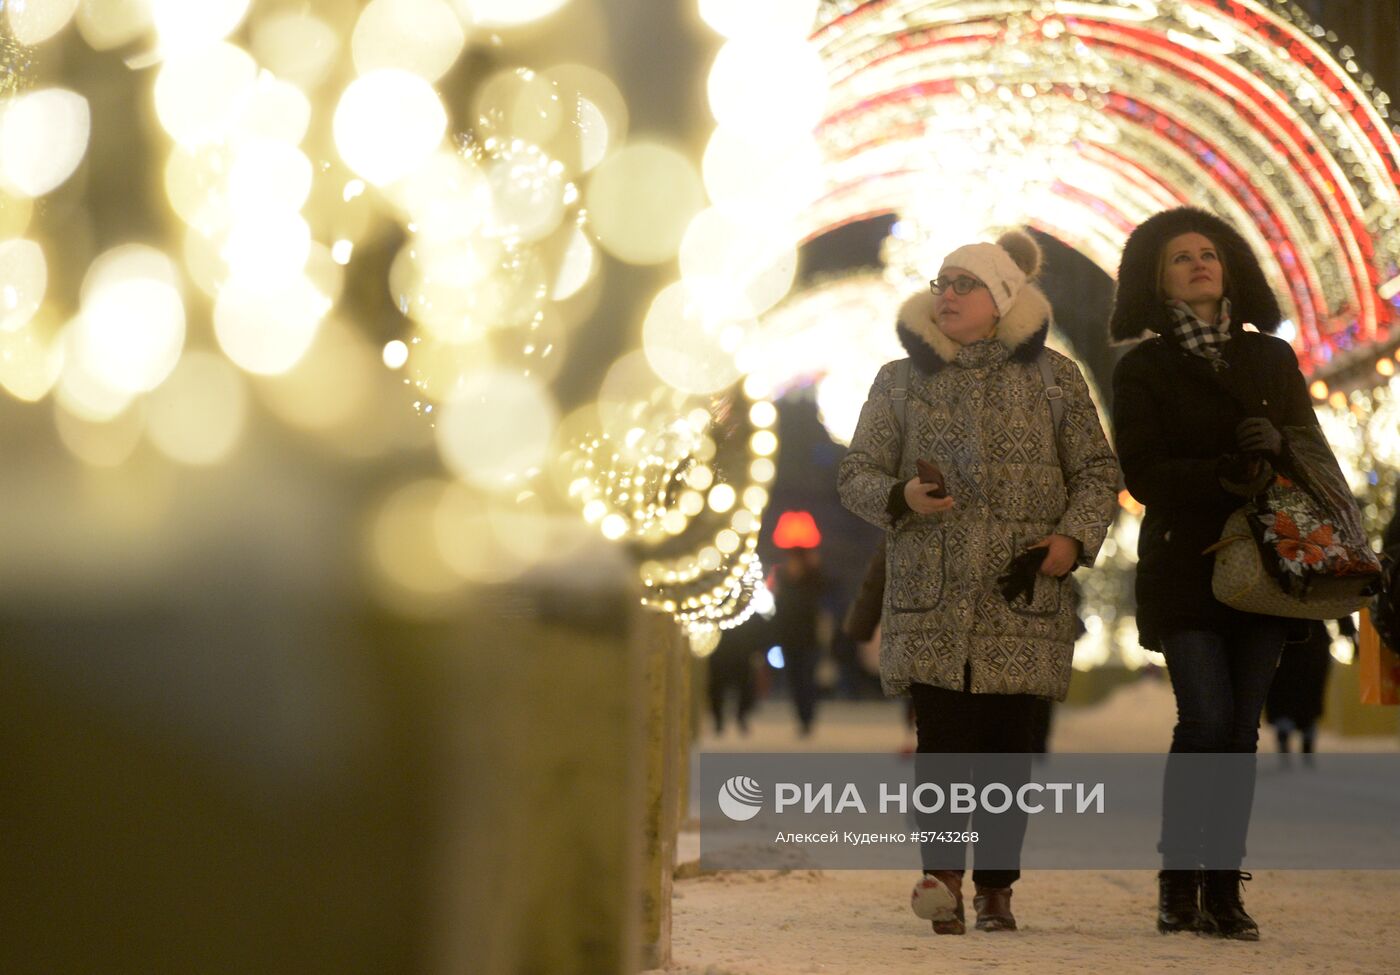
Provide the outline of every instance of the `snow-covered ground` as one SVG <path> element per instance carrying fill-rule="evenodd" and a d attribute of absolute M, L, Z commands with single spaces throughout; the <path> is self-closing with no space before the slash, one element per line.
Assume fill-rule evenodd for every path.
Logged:
<path fill-rule="evenodd" d="M 737 871 L 695 876 L 692 863 L 675 883 L 672 971 L 692 975 L 794 975 L 816 973 L 919 975 L 994 971 L 1056 975 L 1158 971 L 1212 975 L 1319 973 L 1390 975 L 1400 972 L 1400 927 L 1393 922 L 1400 899 L 1400 871 L 1258 871 L 1246 890 L 1246 904 L 1261 927 L 1262 940 L 1254 945 L 1186 935 L 1160 936 L 1154 929 L 1155 875 L 1149 871 L 1027 871 L 1016 887 L 1013 903 L 1021 931 L 939 938 L 908 909 L 908 896 L 915 874 L 895 871 Z M 902 727 L 902 710 L 894 703 L 825 704 L 812 737 L 799 739 L 789 704 L 766 702 L 755 714 L 749 735 L 704 736 L 699 748 L 710 751 L 886 751 L 912 744 L 912 734 Z M 1097 707 L 1057 710 L 1051 747 L 1057 751 L 1165 751 L 1175 710 L 1166 681 L 1147 679 L 1122 687 Z M 1348 738 L 1323 732 L 1318 743 L 1321 751 L 1391 751 L 1400 748 L 1397 738 Z M 698 855 L 698 837 L 682 836 L 682 862 Z M 1260 749 L 1273 748 L 1267 728 Z"/>

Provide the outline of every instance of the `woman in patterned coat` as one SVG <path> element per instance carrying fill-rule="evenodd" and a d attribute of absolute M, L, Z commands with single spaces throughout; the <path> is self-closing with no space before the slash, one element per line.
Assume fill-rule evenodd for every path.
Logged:
<path fill-rule="evenodd" d="M 895 407 L 897 362 L 879 370 L 838 474 L 838 489 L 846 508 L 887 531 L 887 568 L 880 675 L 887 694 L 913 696 L 920 753 L 1028 753 L 1032 748 L 1036 698 L 1064 700 L 1079 617 L 1069 574 L 1076 565 L 1091 566 L 1116 510 L 1119 472 L 1085 381 L 1073 361 L 1044 347 L 1051 320 L 1050 303 L 1032 281 L 1040 267 L 1040 248 L 1028 234 L 1014 230 L 996 242 L 961 246 L 947 257 L 929 295 L 914 296 L 902 307 L 896 331 L 911 360 L 903 430 Z M 924 847 L 925 877 L 915 889 L 914 909 L 940 933 L 962 933 L 962 848 L 939 844 Z M 1016 869 L 975 870 L 979 929 L 1015 928 L 1009 905 Z M 1030 598 L 1007 599 L 997 582 L 1013 559 L 1032 548 L 1044 549 L 1044 557 L 1030 556 Z M 1005 828 L 1002 844 L 1017 863 L 1025 816 L 1003 815 L 980 825 L 975 813 L 971 828 L 985 834 L 988 827 Z M 948 498 L 935 498 L 915 473 L 919 459 L 935 462 L 945 475 Z M 1060 395 L 1065 407 L 1057 436 L 1049 397 Z M 1053 384 L 1041 372 L 1041 357 L 1049 362 Z"/>

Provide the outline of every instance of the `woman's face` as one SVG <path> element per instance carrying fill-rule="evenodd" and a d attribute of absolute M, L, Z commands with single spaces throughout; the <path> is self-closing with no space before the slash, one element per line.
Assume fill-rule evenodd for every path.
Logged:
<path fill-rule="evenodd" d="M 1192 304 L 1220 301 L 1224 292 L 1224 269 L 1215 244 L 1202 234 L 1191 232 L 1170 239 L 1164 248 L 1159 282 L 1164 297 Z"/>
<path fill-rule="evenodd" d="M 939 277 L 950 282 L 966 277 L 978 283 L 966 294 L 958 294 L 954 287 L 946 287 L 937 298 L 935 309 L 935 319 L 941 331 L 950 339 L 964 345 L 989 337 L 992 333 L 999 318 L 996 306 L 987 287 L 967 270 L 949 266 L 941 271 Z"/>

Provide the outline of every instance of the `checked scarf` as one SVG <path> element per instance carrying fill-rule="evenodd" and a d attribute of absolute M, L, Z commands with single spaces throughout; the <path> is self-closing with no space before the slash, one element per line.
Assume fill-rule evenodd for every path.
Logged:
<path fill-rule="evenodd" d="M 1230 339 L 1230 302 L 1226 297 L 1221 303 L 1219 321 L 1213 324 L 1207 323 L 1198 318 L 1187 304 L 1178 300 L 1167 301 L 1167 306 L 1176 321 L 1170 336 L 1189 353 L 1205 358 L 1217 369 L 1222 369 L 1226 365 L 1219 349 Z"/>

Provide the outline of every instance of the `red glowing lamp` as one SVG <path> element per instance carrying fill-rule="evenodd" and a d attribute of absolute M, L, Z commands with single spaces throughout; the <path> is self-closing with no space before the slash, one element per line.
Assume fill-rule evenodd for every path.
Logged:
<path fill-rule="evenodd" d="M 787 511 L 781 515 L 774 531 L 773 542 L 778 549 L 808 549 L 817 548 L 821 542 L 821 534 L 812 515 L 806 511 Z"/>

